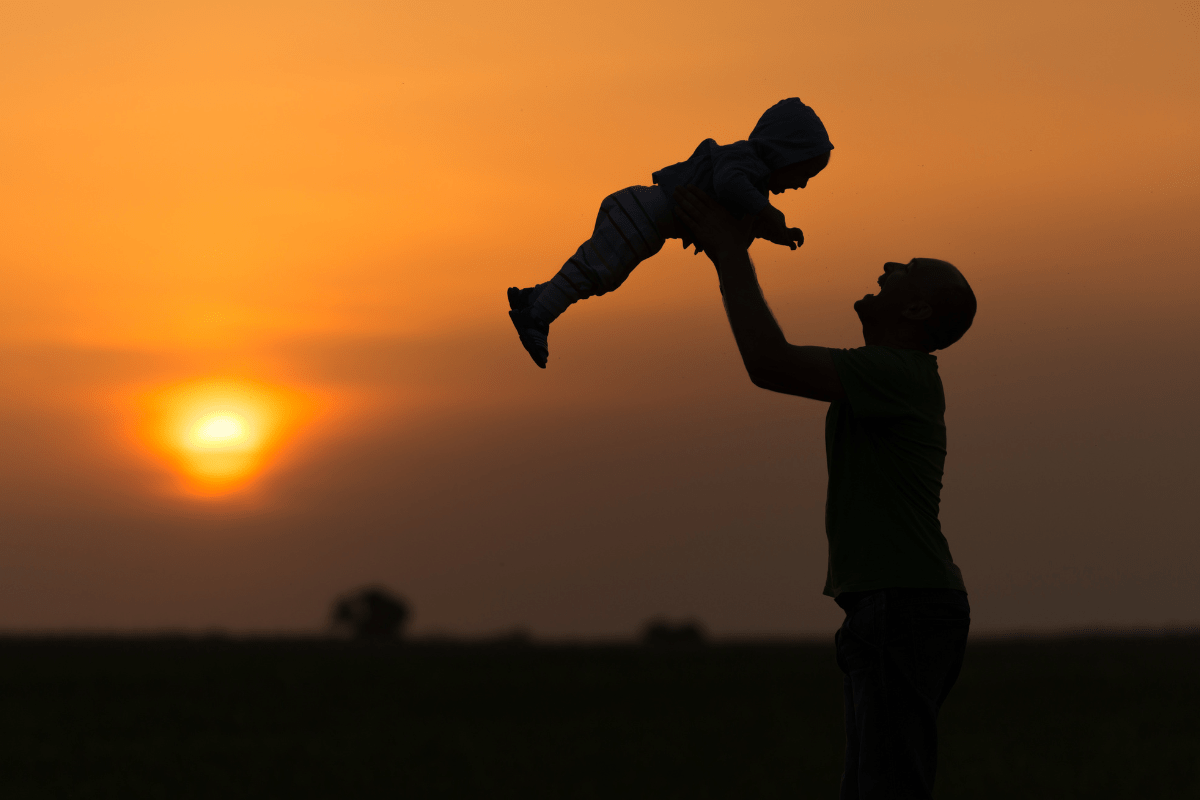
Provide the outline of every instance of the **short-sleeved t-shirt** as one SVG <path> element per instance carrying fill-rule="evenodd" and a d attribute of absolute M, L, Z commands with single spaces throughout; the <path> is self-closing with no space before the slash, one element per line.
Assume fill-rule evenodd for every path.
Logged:
<path fill-rule="evenodd" d="M 946 448 L 945 401 L 935 356 L 915 350 L 870 345 L 853 350 L 829 350 L 847 398 L 832 402 L 826 419 L 826 443 L 829 478 L 826 510 L 829 562 L 825 594 L 834 597 L 842 593 L 896 587 L 965 589 L 959 568 L 954 564 L 938 518 Z"/>

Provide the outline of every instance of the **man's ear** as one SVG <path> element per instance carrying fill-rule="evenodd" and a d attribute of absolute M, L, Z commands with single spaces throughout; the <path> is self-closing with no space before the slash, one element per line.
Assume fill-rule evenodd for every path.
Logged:
<path fill-rule="evenodd" d="M 905 306 L 901 313 L 907 319 L 914 321 L 921 321 L 929 318 L 932 314 L 933 310 L 931 305 L 927 302 L 923 300 L 918 300 L 912 302 Z"/>

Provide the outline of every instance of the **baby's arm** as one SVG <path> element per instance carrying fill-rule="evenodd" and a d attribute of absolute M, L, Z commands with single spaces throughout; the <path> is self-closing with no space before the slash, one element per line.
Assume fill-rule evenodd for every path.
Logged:
<path fill-rule="evenodd" d="M 754 153 L 748 142 L 741 142 L 721 147 L 714 145 L 712 182 L 716 199 L 734 213 L 756 215 L 762 212 L 767 205 L 766 182 L 769 176 L 769 169 Z"/>
<path fill-rule="evenodd" d="M 756 216 L 753 230 L 754 236 L 778 244 L 788 246 L 793 250 L 802 245 L 804 241 L 803 232 L 798 228 L 788 228 L 786 224 L 785 215 L 768 202 Z"/>
<path fill-rule="evenodd" d="M 748 142 L 740 142 L 733 145 L 718 148 L 713 167 L 713 184 L 718 201 L 734 209 L 739 209 L 754 216 L 754 236 L 795 249 L 803 243 L 803 234 L 798 228 L 787 228 L 783 213 L 771 206 L 764 190 L 758 187 L 766 185 L 770 170 L 755 154 Z"/>

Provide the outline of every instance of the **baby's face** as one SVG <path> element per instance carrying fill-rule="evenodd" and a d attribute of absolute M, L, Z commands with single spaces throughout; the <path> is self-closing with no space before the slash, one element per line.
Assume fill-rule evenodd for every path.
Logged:
<path fill-rule="evenodd" d="M 819 173 L 829 162 L 829 154 L 827 153 L 821 156 L 793 163 L 771 173 L 768 178 L 768 188 L 774 194 L 779 194 L 786 190 L 805 188 L 809 180 Z"/>

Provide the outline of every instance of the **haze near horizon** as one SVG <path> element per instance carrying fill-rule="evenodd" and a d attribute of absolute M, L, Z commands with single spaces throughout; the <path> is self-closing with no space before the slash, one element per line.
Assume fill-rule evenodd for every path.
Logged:
<path fill-rule="evenodd" d="M 336 595 L 363 583 L 384 583 L 412 601 L 415 631 L 477 635 L 524 628 L 541 637 L 627 636 L 652 616 L 701 619 L 716 636 L 829 636 L 840 614 L 825 597 L 823 404 L 761 392 L 747 380 L 725 320 L 711 264 L 670 242 L 617 292 L 576 305 L 554 325 L 548 371 L 531 365 L 505 316 L 504 288 L 546 281 L 589 233 L 601 198 L 689 155 L 701 139 L 742 140 L 771 103 L 797 95 L 820 114 L 836 147 L 829 166 L 806 187 L 771 199 L 807 237 L 796 253 L 761 241 L 751 248 L 767 295 L 792 343 L 854 348 L 862 339 L 850 303 L 873 289 L 883 262 L 927 255 L 955 262 L 973 283 L 981 307 L 973 330 L 938 358 L 948 400 L 949 453 L 941 518 L 981 631 L 1182 626 L 1200 624 L 1200 543 L 1190 506 L 1198 481 L 1200 324 L 1189 308 L 1200 284 L 1200 4 L 1172 2 L 973 5 L 945 2 L 848 7 L 762 2 L 738 5 L 737 23 L 716 3 L 607 6 L 603 13 L 544 3 L 409 8 L 380 3 L 45 3 L 0 8 L 0 277 L 0 402 L 6 446 L 0 459 L 0 630 L 314 631 Z"/>

